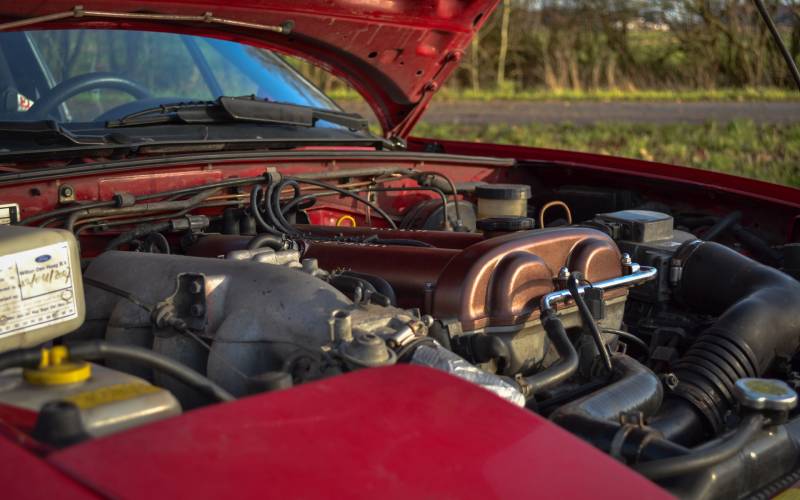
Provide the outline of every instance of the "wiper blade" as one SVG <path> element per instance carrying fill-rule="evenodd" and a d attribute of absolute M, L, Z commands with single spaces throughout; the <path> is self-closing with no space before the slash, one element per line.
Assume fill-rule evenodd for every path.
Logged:
<path fill-rule="evenodd" d="M 231 97 L 223 96 L 214 101 L 173 103 L 146 109 L 106 123 L 106 128 L 134 127 L 170 123 L 185 123 L 196 124 L 244 121 L 245 122 L 266 123 L 306 127 L 312 127 L 321 119 L 356 131 L 365 130 L 368 126 L 368 121 L 358 114 L 269 101 L 257 99 L 253 96 L 245 97 Z"/>

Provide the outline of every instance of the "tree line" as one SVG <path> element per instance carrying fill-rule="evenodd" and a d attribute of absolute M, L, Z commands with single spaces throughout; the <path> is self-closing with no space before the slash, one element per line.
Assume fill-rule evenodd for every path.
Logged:
<path fill-rule="evenodd" d="M 631 90 L 636 89 L 751 87 L 760 86 L 787 87 L 791 85 L 790 75 L 754 5 L 751 0 L 662 0 L 658 1 L 621 0 L 504 0 L 475 38 L 451 85 L 477 91 L 488 89 L 513 90 L 536 88 L 582 90 L 609 89 Z M 800 59 L 800 0 L 770 4 L 770 9 L 795 59 Z"/>

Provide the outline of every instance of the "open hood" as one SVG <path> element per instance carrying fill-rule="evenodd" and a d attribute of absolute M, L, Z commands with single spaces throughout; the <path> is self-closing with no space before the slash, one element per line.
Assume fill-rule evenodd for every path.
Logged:
<path fill-rule="evenodd" d="M 426 2 L 410 0 L 307 0 L 302 2 L 258 0 L 87 0 L 76 6 L 77 0 L 49 0 L 34 2 L 3 2 L 0 6 L 0 23 L 11 23 L 4 29 L 31 29 L 47 27 L 94 27 L 108 29 L 149 29 L 218 37 L 269 48 L 306 58 L 346 80 L 369 101 L 387 136 L 403 138 L 407 136 L 435 92 L 455 69 L 472 37 L 496 6 L 499 0 L 434 0 Z"/>

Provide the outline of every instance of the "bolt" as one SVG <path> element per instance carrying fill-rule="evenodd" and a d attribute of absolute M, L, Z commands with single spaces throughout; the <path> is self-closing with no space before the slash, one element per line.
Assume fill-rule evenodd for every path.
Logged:
<path fill-rule="evenodd" d="M 204 306 L 201 304 L 193 304 L 190 308 L 190 314 L 194 317 L 200 317 L 204 314 L 205 310 Z"/>
<path fill-rule="evenodd" d="M 333 338 L 337 341 L 350 341 L 353 339 L 352 328 L 352 319 L 349 311 L 343 310 L 337 310 L 332 314 L 333 324 L 332 326 L 333 330 Z"/>
<path fill-rule="evenodd" d="M 626 266 L 630 266 L 632 264 L 632 260 L 631 256 L 627 253 L 623 253 L 621 256 L 621 261 L 622 265 Z"/>
<path fill-rule="evenodd" d="M 558 273 L 558 278 L 561 282 L 561 280 L 565 281 L 568 280 L 571 274 L 568 268 L 566 267 L 561 267 Z"/>
<path fill-rule="evenodd" d="M 301 261 L 303 271 L 310 274 L 314 272 L 319 269 L 317 259 L 313 258 L 306 258 Z"/>
<path fill-rule="evenodd" d="M 673 373 L 665 373 L 661 375 L 662 381 L 668 390 L 672 390 L 676 388 L 679 382 L 678 377 Z"/>
<path fill-rule="evenodd" d="M 73 198 L 75 193 L 74 194 L 74 189 L 69 185 L 62 185 L 60 189 L 60 194 L 62 198 Z"/>

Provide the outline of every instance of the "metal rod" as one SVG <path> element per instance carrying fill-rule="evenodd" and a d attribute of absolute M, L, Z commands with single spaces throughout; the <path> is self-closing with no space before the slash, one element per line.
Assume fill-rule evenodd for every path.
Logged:
<path fill-rule="evenodd" d="M 131 20 L 149 20 L 179 22 L 198 22 L 231 26 L 288 34 L 292 31 L 294 25 L 293 21 L 287 21 L 280 25 L 268 25 L 215 17 L 212 12 L 206 12 L 201 15 L 183 15 L 148 13 L 136 13 L 104 11 L 85 10 L 82 5 L 76 5 L 72 10 L 68 11 L 23 19 L 6 23 L 0 24 L 0 31 L 13 29 L 70 18 L 111 18 Z"/>
<path fill-rule="evenodd" d="M 792 55 L 785 44 L 765 5 L 762 0 L 753 0 L 759 13 L 766 24 L 773 37 L 774 41 L 782 55 L 799 90 L 800 90 L 800 73 Z"/>
<path fill-rule="evenodd" d="M 586 289 L 593 287 L 608 290 L 635 285 L 651 280 L 657 275 L 657 269 L 653 267 L 641 266 L 640 268 L 629 274 L 618 277 L 596 282 L 590 285 L 583 285 L 578 288 L 578 293 L 583 295 Z M 558 302 L 564 302 L 571 298 L 571 292 L 567 289 L 552 292 L 544 296 L 541 300 L 540 309 L 544 312 L 553 309 L 554 304 Z"/>

